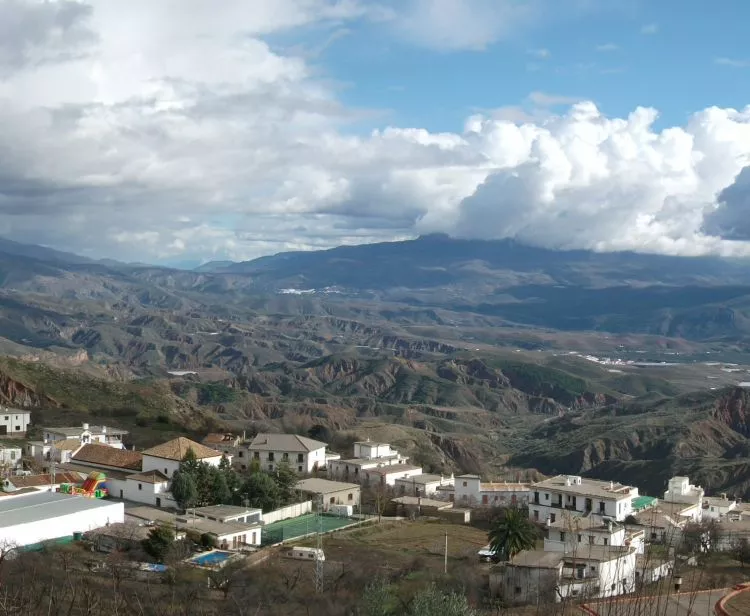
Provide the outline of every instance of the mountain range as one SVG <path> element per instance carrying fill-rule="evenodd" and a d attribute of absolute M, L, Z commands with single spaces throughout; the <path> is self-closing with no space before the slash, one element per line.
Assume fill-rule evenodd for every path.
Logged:
<path fill-rule="evenodd" d="M 341 247 L 326 251 L 285 253 L 244 263 L 214 262 L 192 271 L 91 259 L 45 248 L 0 240 L 0 352 L 8 356 L 0 365 L 0 402 L 34 408 L 41 422 L 67 422 L 95 415 L 131 429 L 135 444 L 148 444 L 168 431 L 200 433 L 209 429 L 281 429 L 309 434 L 341 444 L 364 434 L 402 446 L 430 470 L 466 470 L 501 476 L 529 472 L 581 472 L 593 475 L 617 474 L 657 491 L 665 473 L 688 472 L 712 488 L 745 492 L 750 484 L 750 468 L 742 460 L 750 448 L 745 423 L 748 400 L 742 386 L 750 324 L 750 270 L 746 261 L 708 257 L 686 258 L 628 253 L 556 252 L 505 241 L 469 241 L 434 235 L 409 241 Z M 599 361 L 604 356 L 617 357 L 618 363 Z"/>

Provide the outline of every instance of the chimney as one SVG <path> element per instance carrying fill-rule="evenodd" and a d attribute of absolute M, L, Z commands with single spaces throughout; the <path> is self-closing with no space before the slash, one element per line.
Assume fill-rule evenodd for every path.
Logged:
<path fill-rule="evenodd" d="M 106 426 L 102 426 L 101 430 L 102 434 L 106 435 L 107 431 L 107 427 Z"/>
<path fill-rule="evenodd" d="M 82 426 L 83 430 L 89 430 L 89 424 L 87 423 L 83 423 Z"/>
<path fill-rule="evenodd" d="M 614 488 L 614 482 L 612 481 L 610 481 L 610 490 L 613 490 Z"/>

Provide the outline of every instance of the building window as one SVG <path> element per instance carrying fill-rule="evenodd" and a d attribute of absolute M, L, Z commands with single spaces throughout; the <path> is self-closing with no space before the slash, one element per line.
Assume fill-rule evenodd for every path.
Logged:
<path fill-rule="evenodd" d="M 467 487 L 467 482 L 465 481 L 463 481 L 463 487 Z M 7 420 L 7 417 L 6 418 Z"/>
<path fill-rule="evenodd" d="M 269 471 L 273 471 L 273 464 L 269 464 L 268 467 L 268 469 Z"/>
<path fill-rule="evenodd" d="M 15 431 L 21 431 L 21 427 L 20 426 L 16 426 L 15 429 Z"/>
<path fill-rule="evenodd" d="M 289 457 L 288 453 L 286 452 L 284 452 L 282 456 L 283 458 L 283 460 L 288 461 Z"/>
<path fill-rule="evenodd" d="M 298 472 L 302 473 L 303 471 L 303 466 L 299 465 L 298 468 Z"/>
<path fill-rule="evenodd" d="M 560 541 L 564 542 L 566 538 L 566 536 L 565 532 L 560 532 Z"/>
<path fill-rule="evenodd" d="M 4 416 L 4 420 L 8 421 L 9 420 L 9 416 Z"/>
<path fill-rule="evenodd" d="M 589 543 L 590 545 L 594 545 L 595 541 L 595 537 L 592 535 L 590 535 L 589 538 Z"/>
<path fill-rule="evenodd" d="M 349 493 L 347 499 L 348 501 L 352 501 L 353 499 L 353 494 L 351 493 Z"/>
<path fill-rule="evenodd" d="M 254 456 L 253 454 L 254 459 L 258 460 L 260 457 L 259 452 L 254 452 Z"/>
<path fill-rule="evenodd" d="M 539 519 L 539 511 L 537 510 L 533 510 L 533 519 L 536 521 L 540 520 Z"/>
<path fill-rule="evenodd" d="M 550 522 L 553 523 L 556 521 L 556 514 L 552 513 L 550 513 Z"/>
<path fill-rule="evenodd" d="M 330 497 L 329 503 L 331 504 L 335 504 L 335 497 Z"/>
<path fill-rule="evenodd" d="M 611 586 L 611 591 L 614 591 L 616 587 L 616 584 L 613 583 Z"/>
<path fill-rule="evenodd" d="M 488 505 L 488 495 L 483 495 L 482 498 L 482 504 L 486 505 L 487 503 Z"/>
<path fill-rule="evenodd" d="M 239 450 L 238 453 L 238 457 L 240 458 L 244 457 L 244 453 L 243 450 Z"/>
<path fill-rule="evenodd" d="M 165 476 L 168 476 L 169 475 L 167 467 L 166 469 L 165 467 L 164 472 Z"/>
<path fill-rule="evenodd" d="M 241 470 L 247 470 L 247 466 L 244 464 L 242 465 L 241 466 Z"/>
<path fill-rule="evenodd" d="M 603 541 L 603 543 L 606 547 L 608 544 L 608 538 L 604 538 Z"/>
<path fill-rule="evenodd" d="M 548 501 L 550 496 L 549 493 L 545 493 L 545 500 Z"/>
<path fill-rule="evenodd" d="M 138 490 L 142 490 L 142 484 L 139 483 L 138 486 Z"/>
<path fill-rule="evenodd" d="M 300 454 L 297 455 L 297 459 L 298 463 L 302 463 L 304 460 L 304 455 L 300 453 Z"/>
<path fill-rule="evenodd" d="M 522 588 L 518 586 L 516 586 L 514 590 L 515 590 L 515 594 L 520 594 L 522 592 Z"/>
<path fill-rule="evenodd" d="M 582 536 L 583 535 L 579 534 L 577 536 L 577 542 L 580 543 L 582 542 Z"/>
<path fill-rule="evenodd" d="M 274 461 L 274 454 L 273 452 L 269 452 L 267 457 L 268 461 Z"/>

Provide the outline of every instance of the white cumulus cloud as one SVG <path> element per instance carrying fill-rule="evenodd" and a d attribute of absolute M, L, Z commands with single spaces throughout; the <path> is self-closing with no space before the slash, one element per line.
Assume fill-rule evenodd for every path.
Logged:
<path fill-rule="evenodd" d="M 378 115 L 346 107 L 310 59 L 271 48 L 264 36 L 312 25 L 328 33 L 354 19 L 375 19 L 386 32 L 394 24 L 382 22 L 389 5 L 373 16 L 371 4 L 349 0 L 224 0 L 221 12 L 204 0 L 114 2 L 94 0 L 71 9 L 61 0 L 41 15 L 37 1 L 0 2 L 0 25 L 9 14 L 20 26 L 13 39 L 0 42 L 0 234 L 94 256 L 133 260 L 246 259 L 274 252 L 402 238 L 433 230 L 480 238 L 512 237 L 541 246 L 603 250 L 629 249 L 677 254 L 750 254 L 750 226 L 745 225 L 750 183 L 742 169 L 750 164 L 750 111 L 712 108 L 697 111 L 684 126 L 655 129 L 656 111 L 640 108 L 623 118 L 604 117 L 592 101 L 533 91 L 522 105 L 471 116 L 456 132 L 433 132 L 419 126 L 382 126 L 364 133 L 361 124 L 378 125 Z"/>

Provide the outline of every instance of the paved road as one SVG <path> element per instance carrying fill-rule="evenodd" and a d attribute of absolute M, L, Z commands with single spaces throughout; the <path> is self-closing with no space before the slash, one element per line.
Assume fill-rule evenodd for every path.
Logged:
<path fill-rule="evenodd" d="M 695 593 L 673 594 L 667 596 L 653 597 L 645 597 L 638 599 L 622 599 L 618 601 L 613 600 L 596 604 L 589 604 L 589 608 L 600 616 L 713 616 L 715 603 L 730 590 L 725 588 Z"/>

